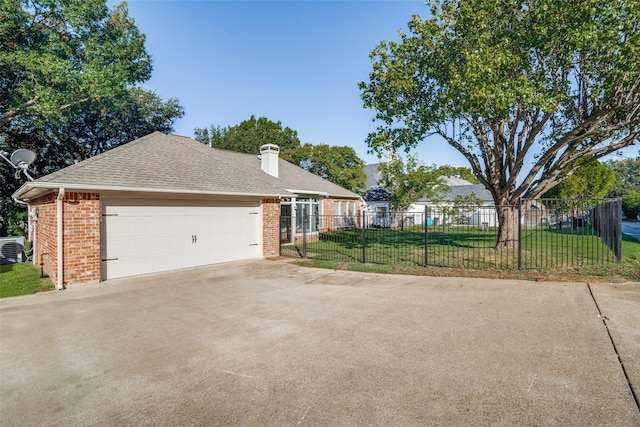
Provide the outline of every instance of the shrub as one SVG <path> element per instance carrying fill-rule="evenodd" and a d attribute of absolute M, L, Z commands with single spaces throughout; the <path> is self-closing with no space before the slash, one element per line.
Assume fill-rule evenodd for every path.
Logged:
<path fill-rule="evenodd" d="M 626 216 L 631 219 L 636 219 L 640 213 L 640 191 L 635 191 L 628 194 L 622 198 L 622 209 Z"/>

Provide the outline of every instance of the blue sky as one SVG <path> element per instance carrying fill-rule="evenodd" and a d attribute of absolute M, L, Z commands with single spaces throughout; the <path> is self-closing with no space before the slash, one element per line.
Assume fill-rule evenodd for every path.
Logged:
<path fill-rule="evenodd" d="M 381 40 L 398 40 L 397 29 L 405 28 L 413 13 L 427 17 L 428 10 L 423 0 L 372 0 L 312 1 L 300 0 L 278 1 L 218 1 L 128 0 L 129 13 L 147 37 L 146 48 L 154 59 L 153 77 L 143 86 L 156 91 L 162 98 L 177 97 L 185 108 L 185 116 L 175 123 L 175 133 L 193 137 L 193 128 L 213 125 L 234 126 L 253 115 L 270 119 L 297 131 L 302 143 L 351 146 L 366 163 L 377 162 L 377 155 L 367 153 L 366 136 L 375 129 L 374 111 L 363 109 L 358 82 L 367 80 L 372 67 L 369 54 Z M 464 158 L 443 142 L 422 143 L 416 152 L 424 163 L 466 165 Z M 108 1 L 110 8 L 119 2 Z"/>
<path fill-rule="evenodd" d="M 373 121 L 374 111 L 363 109 L 357 82 L 367 81 L 372 64 L 369 54 L 381 40 L 398 40 L 397 29 L 404 29 L 413 14 L 419 14 L 424 18 L 429 14 L 424 0 L 292 0 L 284 1 L 212 0 L 190 1 L 168 0 L 128 0 L 129 12 L 138 26 L 147 36 L 146 47 L 154 59 L 153 77 L 143 86 L 156 91 L 164 99 L 176 96 L 185 109 L 185 116 L 175 123 L 175 133 L 193 137 L 193 128 L 213 125 L 234 126 L 253 115 L 270 119 L 297 131 L 302 143 L 351 146 L 366 163 L 378 162 L 376 154 L 367 154 L 366 136 L 377 127 Z M 462 155 L 442 141 L 434 138 L 423 143 L 414 151 L 425 164 L 469 166 Z M 636 147 L 624 151 L 626 155 L 637 155 Z M 120 2 L 109 0 L 108 5 L 112 7 Z"/>

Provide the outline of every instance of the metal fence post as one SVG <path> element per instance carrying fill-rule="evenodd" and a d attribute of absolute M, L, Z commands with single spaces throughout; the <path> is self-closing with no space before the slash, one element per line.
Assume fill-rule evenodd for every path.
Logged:
<path fill-rule="evenodd" d="M 303 258 L 307 258 L 306 243 L 307 243 L 306 232 L 307 225 L 308 219 L 308 215 L 302 215 L 302 219 L 303 237 Z"/>
<path fill-rule="evenodd" d="M 622 219 L 621 215 L 622 209 L 622 200 L 623 199 L 619 198 L 612 203 L 615 211 L 614 215 L 615 221 L 615 228 L 617 233 L 616 238 L 617 236 L 616 249 L 616 255 L 618 263 L 622 263 Z"/>
<path fill-rule="evenodd" d="M 427 267 L 428 265 L 428 233 L 429 209 L 428 205 L 425 205 L 424 230 L 425 228 L 424 241 L 424 248 L 425 246 L 424 255 L 425 253 L 424 260 L 424 266 Z"/>
<path fill-rule="evenodd" d="M 361 223 L 362 231 L 362 263 L 365 264 L 366 262 L 366 221 L 365 223 L 366 218 L 366 214 L 364 210 L 363 209 L 361 213 L 362 217 Z"/>
<path fill-rule="evenodd" d="M 518 270 L 522 270 L 522 259 L 521 261 L 522 255 L 522 197 L 518 198 L 517 212 L 518 216 L 517 215 L 518 229 L 518 257 L 517 261 L 518 265 Z"/>

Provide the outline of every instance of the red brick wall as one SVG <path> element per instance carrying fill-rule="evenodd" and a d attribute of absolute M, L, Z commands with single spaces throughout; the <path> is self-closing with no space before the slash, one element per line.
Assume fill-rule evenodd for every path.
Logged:
<path fill-rule="evenodd" d="M 35 260 L 39 265 L 42 261 L 44 272 L 57 284 L 57 232 L 56 209 L 56 201 L 57 193 L 52 193 L 41 197 L 30 202 L 30 209 L 34 208 L 38 208 L 38 220 L 35 226 L 36 234 L 36 245 L 34 255 Z"/>
<path fill-rule="evenodd" d="M 100 198 L 98 193 L 86 193 L 70 192 L 65 194 L 63 202 L 63 284 L 100 281 Z M 58 280 L 57 273 L 57 193 L 52 193 L 33 200 L 30 204 L 30 208 L 38 207 L 38 221 L 36 227 L 36 251 L 35 256 L 38 263 L 42 260 L 44 270 L 56 284 Z"/>
<path fill-rule="evenodd" d="M 270 257 L 279 255 L 280 251 L 279 245 L 280 219 L 280 199 L 263 199 L 262 202 L 263 230 L 263 257 Z"/>
<path fill-rule="evenodd" d="M 339 202 L 345 201 L 350 202 L 355 202 L 355 222 L 357 227 L 359 227 L 361 220 L 361 214 L 360 201 L 352 199 L 328 198 L 323 199 L 323 215 L 330 216 L 334 216 L 337 214 L 334 210 L 334 202 L 338 201 Z M 325 222 L 325 227 L 320 231 L 325 231 L 334 227 L 333 222 L 334 221 L 329 221 L 329 217 L 324 220 L 330 222 Z"/>
<path fill-rule="evenodd" d="M 96 193 L 89 193 L 67 192 L 63 202 L 63 229 L 64 251 L 63 255 L 64 265 L 64 284 L 72 283 L 100 281 L 100 195 Z"/>

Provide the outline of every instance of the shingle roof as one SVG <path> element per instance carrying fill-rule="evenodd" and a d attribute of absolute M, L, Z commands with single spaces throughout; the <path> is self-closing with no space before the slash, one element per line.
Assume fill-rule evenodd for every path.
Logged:
<path fill-rule="evenodd" d="M 369 189 L 378 186 L 381 179 L 381 175 L 379 171 L 379 162 L 374 164 L 369 164 L 364 166 L 364 172 L 366 176 L 366 188 Z"/>
<path fill-rule="evenodd" d="M 38 179 L 33 184 L 40 187 L 50 184 L 52 188 L 68 185 L 78 186 L 135 189 L 199 192 L 207 193 L 280 195 L 291 196 L 287 189 L 308 190 L 316 193 L 320 192 L 339 197 L 358 197 L 357 195 L 279 158 L 279 178 L 274 177 L 261 170 L 261 161 L 258 156 L 210 148 L 192 138 L 156 132 L 148 135 Z"/>
<path fill-rule="evenodd" d="M 481 184 L 470 184 L 468 185 L 451 185 L 449 191 L 439 200 L 453 200 L 457 196 L 468 196 L 473 193 L 482 200 L 486 202 L 494 202 L 490 192 Z M 433 201 L 425 198 L 419 200 L 422 202 L 426 202 Z"/>
<path fill-rule="evenodd" d="M 369 164 L 364 166 L 364 171 L 367 179 L 366 184 L 366 188 L 368 189 L 379 186 L 379 184 L 382 178 L 379 169 L 380 163 L 375 163 L 373 164 Z M 456 186 L 471 185 L 471 183 L 461 178 L 457 177 L 442 176 L 441 178 L 444 182 L 446 184 L 450 186 Z"/>

